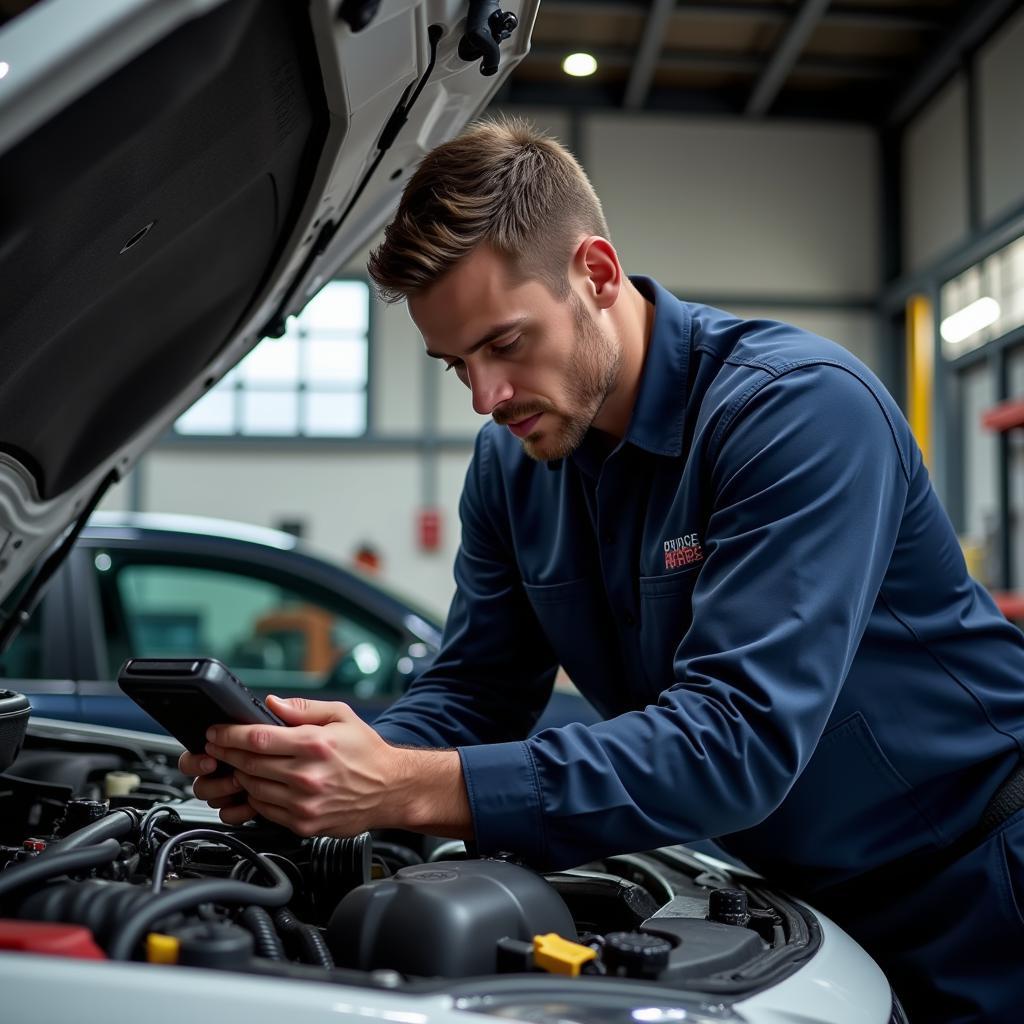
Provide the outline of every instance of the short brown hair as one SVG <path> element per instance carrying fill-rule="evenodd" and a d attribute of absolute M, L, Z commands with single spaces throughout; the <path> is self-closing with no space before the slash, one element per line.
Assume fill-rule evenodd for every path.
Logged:
<path fill-rule="evenodd" d="M 567 266 L 579 236 L 593 233 L 608 238 L 608 230 L 598 197 L 580 164 L 563 146 L 522 119 L 508 117 L 475 123 L 464 134 L 430 151 L 406 185 L 395 219 L 387 226 L 383 243 L 372 252 L 367 267 L 383 301 L 395 302 L 426 290 L 481 243 L 489 245 L 509 259 L 514 274 L 540 280 L 560 299 L 568 295 Z"/>

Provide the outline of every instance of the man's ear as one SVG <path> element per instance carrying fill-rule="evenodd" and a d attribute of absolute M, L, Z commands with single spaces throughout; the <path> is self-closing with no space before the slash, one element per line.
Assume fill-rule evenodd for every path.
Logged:
<path fill-rule="evenodd" d="M 598 307 L 602 309 L 610 308 L 615 302 L 619 294 L 622 281 L 622 270 L 615 249 L 607 239 L 596 235 L 586 237 L 580 241 L 573 257 L 571 269 L 573 277 L 580 281 L 588 294 Z"/>

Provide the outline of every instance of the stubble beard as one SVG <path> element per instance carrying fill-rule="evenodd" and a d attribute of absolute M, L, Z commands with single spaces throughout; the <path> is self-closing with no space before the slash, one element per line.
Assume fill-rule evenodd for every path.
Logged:
<path fill-rule="evenodd" d="M 522 439 L 524 453 L 538 461 L 552 461 L 567 457 L 579 447 L 618 378 L 622 360 L 621 350 L 600 329 L 583 302 L 574 292 L 569 298 L 574 323 L 574 347 L 569 359 L 566 378 L 566 395 L 568 410 L 563 412 L 553 408 L 543 410 L 558 421 L 554 427 L 533 433 Z"/>

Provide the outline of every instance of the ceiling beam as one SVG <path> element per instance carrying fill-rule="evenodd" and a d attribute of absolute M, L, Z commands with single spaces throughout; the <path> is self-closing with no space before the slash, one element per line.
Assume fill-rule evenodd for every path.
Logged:
<path fill-rule="evenodd" d="M 823 16 L 823 22 L 831 26 L 873 28 L 886 30 L 930 32 L 942 29 L 948 22 L 948 12 L 940 8 L 914 6 L 905 8 L 869 7 L 834 4 Z M 677 17 L 753 20 L 776 23 L 788 21 L 793 16 L 793 7 L 789 4 L 740 2 L 716 4 L 687 2 L 675 12 Z M 583 16 L 584 12 L 622 17 L 644 17 L 650 9 L 645 0 L 543 0 L 539 15 Z"/>
<path fill-rule="evenodd" d="M 745 110 L 746 116 L 761 117 L 772 105 L 797 61 L 807 41 L 819 23 L 831 0 L 805 0 L 785 32 L 779 44 L 752 91 Z"/>
<path fill-rule="evenodd" d="M 676 5 L 676 0 L 654 0 L 645 24 L 642 38 L 632 67 L 623 102 L 626 108 L 635 110 L 643 108 L 658 64 L 667 25 Z"/>
<path fill-rule="evenodd" d="M 949 31 L 941 42 L 929 55 L 894 103 L 886 121 L 890 126 L 904 123 L 930 98 L 959 67 L 964 56 L 985 41 L 1011 11 L 1020 6 L 1019 0 L 977 0 L 966 6 L 966 13 Z"/>
<path fill-rule="evenodd" d="M 523 81 L 514 75 L 509 78 L 512 88 L 503 102 L 517 105 L 591 110 L 605 115 L 627 118 L 636 115 L 619 107 L 621 91 L 616 84 L 566 79 L 564 83 L 548 81 Z M 734 119 L 741 114 L 746 97 L 745 92 L 699 89 L 674 89 L 655 85 L 651 90 L 645 110 Z M 807 118 L 865 125 L 875 125 L 878 117 L 874 109 L 864 111 L 862 97 L 852 98 L 846 93 L 843 100 L 819 93 L 803 93 L 781 97 L 773 112 L 784 118 Z"/>
<path fill-rule="evenodd" d="M 764 68 L 763 56 L 728 52 L 667 50 L 661 53 L 658 63 L 659 68 L 666 71 L 709 71 L 755 76 Z M 838 57 L 801 58 L 793 67 L 794 72 L 825 77 L 849 77 L 864 80 L 883 80 L 896 78 L 902 66 L 895 60 L 884 61 Z M 634 53 L 630 48 L 619 46 L 590 46 L 587 51 L 597 59 L 599 66 L 619 69 L 633 67 Z M 571 48 L 565 44 L 532 43 L 529 60 L 517 73 L 520 77 L 542 61 L 559 64 Z"/>

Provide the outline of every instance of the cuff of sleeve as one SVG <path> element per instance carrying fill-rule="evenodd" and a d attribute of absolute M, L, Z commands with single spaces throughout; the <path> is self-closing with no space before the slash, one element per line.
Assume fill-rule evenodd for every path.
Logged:
<path fill-rule="evenodd" d="M 519 741 L 458 747 L 472 816 L 477 845 L 481 853 L 491 855 L 511 851 L 529 862 L 543 863 L 545 855 L 541 797 L 535 764 L 526 743 Z"/>

